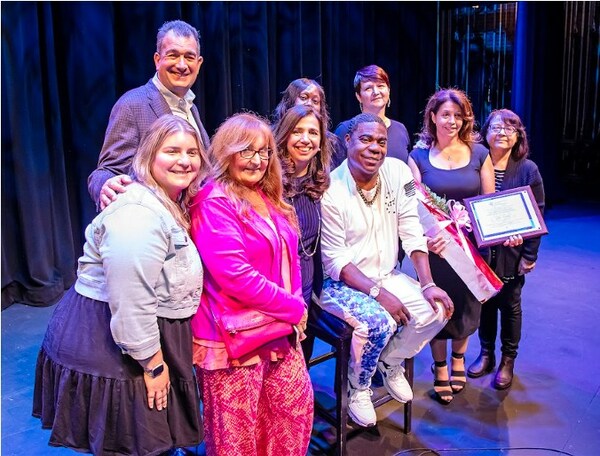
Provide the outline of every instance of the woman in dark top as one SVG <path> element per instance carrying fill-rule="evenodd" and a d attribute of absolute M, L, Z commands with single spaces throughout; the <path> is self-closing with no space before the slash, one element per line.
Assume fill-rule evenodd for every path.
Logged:
<path fill-rule="evenodd" d="M 521 335 L 522 318 L 521 293 L 525 280 L 524 276 L 535 268 L 541 237 L 526 239 L 518 248 L 504 245 L 491 247 L 491 266 L 504 283 L 502 291 L 486 302 L 482 309 L 479 333 L 481 353 L 468 370 L 469 377 L 477 378 L 492 371 L 495 366 L 495 344 L 498 322 L 498 311 L 500 315 L 500 334 L 502 358 L 493 382 L 494 388 L 505 389 L 511 386 L 513 377 L 513 369 Z M 518 115 L 506 108 L 491 112 L 483 127 L 482 134 L 489 149 L 495 176 L 495 190 L 500 191 L 530 185 L 541 213 L 544 209 L 544 190 L 542 178 L 536 164 L 527 158 L 529 151 L 527 136 L 523 125 Z"/>
<path fill-rule="evenodd" d="M 493 192 L 493 167 L 486 148 L 477 143 L 479 136 L 473 129 L 474 119 L 472 107 L 465 93 L 456 89 L 439 89 L 429 100 L 425 110 L 423 126 L 418 147 L 411 152 L 408 163 L 417 181 L 423 183 L 439 196 L 460 201 L 467 197 Z M 446 243 L 440 234 L 428 239 L 430 265 L 434 282 L 449 294 L 456 308 L 449 322 L 430 343 L 434 362 L 434 398 L 446 405 L 453 399 L 453 394 L 461 392 L 466 383 L 464 357 L 468 343 L 468 337 L 478 329 L 481 304 L 440 254 Z M 448 376 L 447 361 L 447 339 L 452 341 L 451 377 Z"/>
<path fill-rule="evenodd" d="M 274 132 L 278 153 L 283 167 L 283 194 L 286 201 L 293 205 L 297 213 L 300 229 L 299 253 L 301 266 L 303 296 L 306 303 L 310 307 L 312 293 L 320 295 L 323 275 L 320 251 L 321 218 L 320 201 L 322 195 L 329 185 L 329 170 L 331 158 L 330 145 L 326 138 L 324 118 L 312 108 L 302 105 L 298 105 L 288 109 L 275 127 Z M 303 345 L 306 357 L 310 357 L 313 339 L 308 333 Z"/>
<path fill-rule="evenodd" d="M 388 75 L 381 67 L 374 65 L 369 65 L 357 71 L 354 80 L 355 95 L 359 103 L 361 112 L 374 114 L 381 118 L 386 125 L 388 137 L 386 157 L 395 157 L 407 163 L 411 143 L 407 128 L 401 123 L 391 119 L 386 116 L 386 108 L 390 106 L 390 83 Z M 339 124 L 335 131 L 335 133 L 345 145 L 345 136 L 348 131 L 350 121 L 348 120 Z"/>
<path fill-rule="evenodd" d="M 273 126 L 278 125 L 286 112 L 294 106 L 299 105 L 307 106 L 319 113 L 323 120 L 324 130 L 324 135 L 328 143 L 328 147 L 331 152 L 331 170 L 340 165 L 346 157 L 346 150 L 345 141 L 329 131 L 330 121 L 329 112 L 323 87 L 319 83 L 314 80 L 306 78 L 299 78 L 291 82 L 282 94 L 282 99 L 275 109 L 273 115 Z"/>

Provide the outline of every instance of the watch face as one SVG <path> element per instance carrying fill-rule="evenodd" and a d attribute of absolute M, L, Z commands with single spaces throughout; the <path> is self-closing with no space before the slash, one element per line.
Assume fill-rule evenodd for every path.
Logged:
<path fill-rule="evenodd" d="M 145 372 L 152 378 L 154 378 L 160 375 L 164 370 L 164 366 L 162 363 L 151 369 Z"/>
<path fill-rule="evenodd" d="M 369 296 L 373 298 L 375 298 L 379 295 L 380 291 L 380 288 L 376 286 L 374 286 L 370 289 L 369 294 Z"/>

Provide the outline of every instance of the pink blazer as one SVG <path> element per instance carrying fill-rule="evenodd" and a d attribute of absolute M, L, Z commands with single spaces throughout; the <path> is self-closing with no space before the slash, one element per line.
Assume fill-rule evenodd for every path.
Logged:
<path fill-rule="evenodd" d="M 252 210 L 247 218 L 239 215 L 234 204 L 225 194 L 220 184 L 210 181 L 191 202 L 190 212 L 192 228 L 191 236 L 199 251 L 204 267 L 204 282 L 200 305 L 192 321 L 192 327 L 195 338 L 221 341 L 208 305 L 221 309 L 254 308 L 274 317 L 292 324 L 299 323 L 305 308 L 301 287 L 301 277 L 298 250 L 298 233 L 266 199 L 271 217 L 278 231 L 278 236 L 266 221 Z M 285 290 L 281 273 L 282 249 L 281 241 L 286 243 L 290 261 L 292 293 Z"/>

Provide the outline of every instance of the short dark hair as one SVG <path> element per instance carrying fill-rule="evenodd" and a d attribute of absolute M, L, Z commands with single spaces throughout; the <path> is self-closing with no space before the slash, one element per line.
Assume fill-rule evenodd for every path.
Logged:
<path fill-rule="evenodd" d="M 377 123 L 385 127 L 386 127 L 384 122 L 379 116 L 369 113 L 361 113 L 354 117 L 349 121 L 348 130 L 346 134 L 351 136 L 360 124 L 365 123 Z"/>
<path fill-rule="evenodd" d="M 166 34 L 171 31 L 177 36 L 187 38 L 192 37 L 196 40 L 199 56 L 201 51 L 199 34 L 196 29 L 184 21 L 178 20 L 172 20 L 164 23 L 158 30 L 157 37 L 156 52 L 160 55 L 163 40 Z"/>
<path fill-rule="evenodd" d="M 368 81 L 375 82 L 383 81 L 390 89 L 389 77 L 386 71 L 382 68 L 376 65 L 369 65 L 358 70 L 355 75 L 354 82 L 354 88 L 356 93 L 359 94 L 361 89 L 361 84 Z"/>

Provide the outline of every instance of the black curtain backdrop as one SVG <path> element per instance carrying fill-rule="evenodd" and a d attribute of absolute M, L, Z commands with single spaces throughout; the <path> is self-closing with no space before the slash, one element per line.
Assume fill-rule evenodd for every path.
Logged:
<path fill-rule="evenodd" d="M 404 123 L 413 137 L 420 127 L 425 101 L 436 90 L 436 27 L 438 3 L 434 2 L 2 2 L 2 309 L 15 302 L 41 306 L 53 304 L 75 280 L 76 264 L 83 242 L 83 231 L 96 212 L 87 192 L 87 176 L 95 168 L 111 108 L 119 96 L 130 89 L 144 84 L 154 73 L 153 57 L 157 30 L 166 20 L 183 19 L 199 29 L 204 60 L 194 91 L 204 124 L 211 135 L 225 118 L 240 110 L 251 110 L 267 117 L 278 103 L 281 93 L 291 80 L 301 77 L 316 79 L 324 86 L 332 118 L 332 127 L 359 112 L 351 81 L 357 68 L 374 63 L 386 69 L 391 79 L 391 106 L 387 115 Z M 532 101 L 526 95 L 521 99 L 526 106 Z"/>

